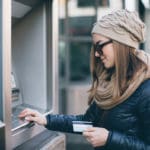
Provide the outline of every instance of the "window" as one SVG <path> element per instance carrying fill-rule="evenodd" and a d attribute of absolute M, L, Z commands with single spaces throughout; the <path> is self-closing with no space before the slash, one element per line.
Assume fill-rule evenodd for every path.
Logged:
<path fill-rule="evenodd" d="M 70 48 L 70 80 L 73 81 L 83 81 L 87 80 L 90 75 L 90 69 L 89 65 L 90 61 L 90 55 L 91 43 L 89 42 L 71 42 L 70 45 L 69 50 Z"/>
<path fill-rule="evenodd" d="M 95 6 L 97 4 L 100 6 L 109 6 L 109 0 L 94 0 L 96 1 L 90 0 L 78 0 L 78 7 L 88 7 Z"/>

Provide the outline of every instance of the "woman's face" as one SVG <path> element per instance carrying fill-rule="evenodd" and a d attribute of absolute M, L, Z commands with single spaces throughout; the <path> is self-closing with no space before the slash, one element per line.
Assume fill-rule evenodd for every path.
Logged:
<path fill-rule="evenodd" d="M 102 63 L 103 63 L 105 68 L 108 69 L 114 67 L 115 63 L 114 53 L 113 44 L 114 43 L 110 42 L 106 44 L 102 47 L 101 52 L 102 53 L 98 52 L 100 49 L 97 51 L 95 51 L 95 57 L 99 57 L 97 58 L 101 59 Z M 110 40 L 110 39 L 103 36 L 99 34 L 93 34 L 92 38 L 93 40 L 94 46 L 98 41 L 99 45 L 100 45 Z"/>

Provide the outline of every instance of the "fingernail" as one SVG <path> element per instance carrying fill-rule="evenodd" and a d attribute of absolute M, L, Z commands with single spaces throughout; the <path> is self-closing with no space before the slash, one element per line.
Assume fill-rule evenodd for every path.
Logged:
<path fill-rule="evenodd" d="M 25 117 L 25 120 L 29 120 L 29 117 Z"/>

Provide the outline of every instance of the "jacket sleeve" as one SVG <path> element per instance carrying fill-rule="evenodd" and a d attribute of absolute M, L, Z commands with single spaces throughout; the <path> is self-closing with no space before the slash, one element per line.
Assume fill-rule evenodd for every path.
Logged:
<path fill-rule="evenodd" d="M 108 139 L 106 145 L 109 150 L 119 149 L 124 150 L 131 150 L 129 149 L 136 150 L 150 150 L 150 115 L 150 90 L 148 87 L 147 89 L 143 91 L 139 102 L 138 105 L 137 110 L 137 114 L 139 118 L 139 125 L 140 123 L 139 131 L 140 129 L 139 134 L 140 134 L 139 137 L 137 137 L 125 135 L 121 133 L 114 131 L 110 131 Z"/>
<path fill-rule="evenodd" d="M 89 107 L 86 112 L 85 114 L 79 115 L 57 115 L 59 114 L 55 115 L 49 114 L 46 116 L 47 121 L 47 125 L 45 126 L 47 129 L 56 131 L 69 132 L 73 133 L 73 130 L 72 121 L 88 121 L 95 122 L 93 121 L 97 118 L 95 118 L 97 111 L 94 111 L 99 108 L 97 107 L 95 102 L 93 102 Z"/>

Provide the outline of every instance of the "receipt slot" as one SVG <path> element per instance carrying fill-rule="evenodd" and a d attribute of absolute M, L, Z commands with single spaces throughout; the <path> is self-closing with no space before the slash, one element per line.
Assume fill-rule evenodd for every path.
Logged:
<path fill-rule="evenodd" d="M 1 98 L 0 101 L 0 119 L 4 121 L 5 125 L 5 129 L 6 149 L 19 149 L 23 144 L 23 148 L 29 146 L 30 140 L 34 141 L 33 139 L 39 135 L 42 134 L 42 137 L 46 137 L 43 133 L 46 129 L 33 123 L 30 123 L 19 119 L 18 115 L 23 109 L 28 108 L 35 109 L 44 114 L 53 113 L 57 113 L 58 111 L 58 62 L 57 58 L 58 54 L 57 48 L 58 36 L 58 0 L 38 0 L 34 1 L 22 0 L 2 0 L 0 5 L 1 9 L 0 16 L 0 55 L 1 59 L 0 66 L 1 71 L 0 76 L 0 80 L 1 84 L 0 93 Z M 59 137 L 59 134 L 55 134 L 55 136 L 50 132 L 49 136 L 46 131 L 45 135 L 52 137 Z M 41 142 L 45 142 L 45 139 L 40 138 L 39 140 L 39 144 L 41 139 Z M 37 149 L 36 145 L 31 149 Z M 51 140 L 54 138 L 50 138 Z"/>

